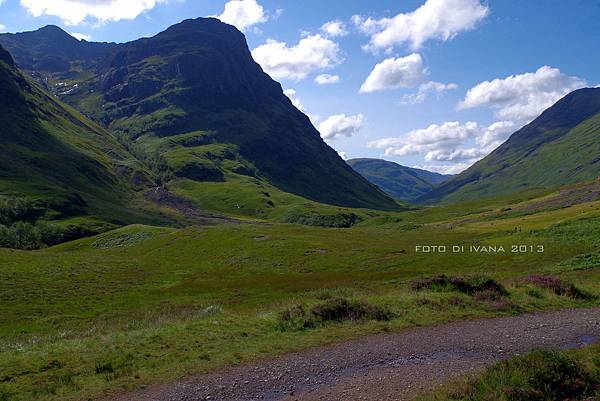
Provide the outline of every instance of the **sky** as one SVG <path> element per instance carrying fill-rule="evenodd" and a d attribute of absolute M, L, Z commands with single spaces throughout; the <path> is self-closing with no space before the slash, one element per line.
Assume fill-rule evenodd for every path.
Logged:
<path fill-rule="evenodd" d="M 245 34 L 254 58 L 271 77 L 280 82 L 293 103 L 309 116 L 327 143 L 345 158 L 373 157 L 447 174 L 458 173 L 491 152 L 512 134 L 566 94 L 578 88 L 600 85 L 600 0 L 368 0 L 38 0 L 0 0 L 0 32 L 17 32 L 33 30 L 52 23 L 81 40 L 123 42 L 153 35 L 184 19 L 211 16 L 236 26 Z"/>

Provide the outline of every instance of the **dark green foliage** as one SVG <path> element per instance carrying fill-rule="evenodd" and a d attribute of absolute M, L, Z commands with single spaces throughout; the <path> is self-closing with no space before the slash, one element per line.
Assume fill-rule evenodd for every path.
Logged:
<path fill-rule="evenodd" d="M 497 297 L 509 295 L 504 286 L 491 278 L 483 275 L 478 275 L 466 277 L 455 276 L 449 277 L 445 275 L 439 275 L 434 277 L 414 279 L 410 282 L 410 286 L 413 291 L 429 290 L 436 291 L 456 291 L 470 295 L 474 295 L 478 294 L 478 297 L 490 299 L 494 293 Z"/>
<path fill-rule="evenodd" d="M 531 285 L 538 288 L 551 290 L 557 295 L 562 296 L 566 296 L 577 299 L 594 299 L 593 295 L 588 293 L 571 283 L 563 280 L 557 277 L 542 275 L 531 275 L 521 279 L 519 283 Z"/>
<path fill-rule="evenodd" d="M 547 187 L 552 188 L 568 184 L 592 180 L 600 176 L 600 143 L 597 138 L 600 127 L 600 88 L 579 89 L 564 97 L 535 120 L 512 135 L 510 139 L 485 158 L 429 193 L 417 199 L 424 204 L 442 200 L 454 202 L 493 197 L 537 187 Z"/>
<path fill-rule="evenodd" d="M 331 215 L 324 215 L 316 213 L 306 214 L 299 214 L 292 212 L 284 217 L 284 222 L 312 226 L 336 228 L 349 228 L 356 224 L 362 220 L 359 216 L 353 213 L 339 213 Z"/>
<path fill-rule="evenodd" d="M 379 187 L 394 198 L 406 201 L 411 201 L 429 192 L 437 185 L 451 178 L 451 175 L 444 175 L 431 172 L 424 170 L 406 167 L 393 162 L 379 159 L 354 159 L 346 161 L 350 166 L 368 180 Z"/>
<path fill-rule="evenodd" d="M 315 327 L 320 324 L 331 322 L 368 320 L 387 321 L 393 317 L 391 312 L 365 301 L 355 300 L 351 300 L 344 298 L 331 298 L 320 304 L 315 305 L 307 311 L 302 305 L 295 305 L 285 310 L 280 316 L 278 324 L 280 330 L 301 330 Z"/>
<path fill-rule="evenodd" d="M 589 401 L 596 400 L 600 393 L 600 361 L 597 345 L 587 350 L 572 354 L 549 350 L 537 350 L 527 355 L 504 361 L 489 369 L 478 378 L 470 379 L 465 383 L 444 391 L 431 399 L 440 400 L 499 401 L 541 401 L 556 400 Z M 578 358 L 579 354 L 584 354 L 586 358 Z M 581 361 L 587 359 L 587 364 Z"/>

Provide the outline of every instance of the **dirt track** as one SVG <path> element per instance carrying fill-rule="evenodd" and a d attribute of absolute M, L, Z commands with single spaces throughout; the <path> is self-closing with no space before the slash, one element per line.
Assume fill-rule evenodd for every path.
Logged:
<path fill-rule="evenodd" d="M 372 401 L 393 400 L 409 400 L 423 390 L 429 390 L 441 383 L 483 368 L 501 359 L 520 354 L 537 347 L 569 348 L 582 346 L 600 339 L 600 308 L 589 308 L 523 315 L 511 317 L 453 323 L 444 325 L 411 329 L 402 332 L 381 334 L 340 344 L 315 348 L 265 361 L 225 369 L 221 372 L 194 377 L 180 382 L 153 387 L 137 392 L 109 398 L 120 401 L 191 401 L 208 400 L 247 401 L 254 400 L 309 401 L 318 400 L 345 401 L 368 400 Z"/>

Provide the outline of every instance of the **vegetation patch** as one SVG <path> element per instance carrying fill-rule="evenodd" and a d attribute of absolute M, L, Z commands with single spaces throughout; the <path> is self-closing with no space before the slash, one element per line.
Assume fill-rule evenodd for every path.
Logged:
<path fill-rule="evenodd" d="M 392 318 L 392 313 L 380 307 L 363 300 L 351 300 L 344 298 L 331 298 L 320 304 L 314 306 L 308 310 L 302 305 L 296 305 L 287 309 L 280 315 L 278 323 L 279 329 L 283 331 L 290 330 L 301 330 L 315 327 L 326 322 L 356 321 L 365 320 L 388 321 Z"/>
<path fill-rule="evenodd" d="M 600 267 L 600 252 L 596 252 L 594 253 L 587 253 L 578 255 L 572 258 L 562 262 L 558 264 L 551 269 L 554 272 L 563 272 L 576 271 L 587 270 Z"/>
<path fill-rule="evenodd" d="M 539 288 L 549 290 L 560 296 L 565 296 L 576 299 L 590 300 L 594 298 L 594 296 L 573 284 L 557 277 L 545 275 L 532 275 L 520 279 L 519 282 L 526 285 L 530 285 Z"/>
<path fill-rule="evenodd" d="M 502 297 L 508 295 L 508 292 L 503 285 L 491 278 L 483 275 L 478 275 L 465 277 L 457 276 L 436 275 L 431 277 L 414 279 L 410 283 L 410 288 L 414 291 L 430 290 L 433 291 L 455 291 L 473 296 L 489 298 L 492 297 Z"/>
<path fill-rule="evenodd" d="M 337 228 L 349 228 L 362 221 L 362 218 L 356 214 L 352 213 L 339 213 L 330 215 L 316 214 L 317 213 L 309 214 L 298 214 L 292 213 L 287 215 L 283 219 L 285 223 L 292 223 L 310 226 Z"/>
<path fill-rule="evenodd" d="M 539 401 L 556 400 L 587 401 L 597 400 L 600 395 L 600 346 L 593 346 L 584 350 L 569 353 L 547 350 L 537 350 L 527 355 L 501 362 L 489 369 L 482 375 L 454 385 L 434 395 L 424 398 L 428 400 L 511 401 Z"/>

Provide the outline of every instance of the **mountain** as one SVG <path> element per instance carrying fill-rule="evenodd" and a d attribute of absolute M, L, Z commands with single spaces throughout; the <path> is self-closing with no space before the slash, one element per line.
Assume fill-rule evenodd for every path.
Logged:
<path fill-rule="evenodd" d="M 27 78 L 17 69 L 10 54 L 0 46 L 0 120 L 3 124 L 0 133 L 0 200 L 10 197 L 25 198 L 32 200 L 45 211 L 49 218 L 64 218 L 81 215 L 95 216 L 109 222 L 131 221 L 125 205 L 130 201 L 134 187 L 149 181 L 145 168 L 134 159 L 108 132 L 42 90 L 38 85 Z"/>
<path fill-rule="evenodd" d="M 83 69 L 90 68 L 111 50 L 116 44 L 112 43 L 96 43 L 78 40 L 56 26 L 50 25 L 34 31 L 15 34 L 7 33 L 0 34 L 0 44 L 6 48 L 18 62 L 19 67 L 32 72 L 53 73 L 61 73 L 65 74 L 70 72 L 74 75 Z"/>
<path fill-rule="evenodd" d="M 365 158 L 347 160 L 347 163 L 356 171 L 372 183 L 376 185 L 388 194 L 395 198 L 409 202 L 429 192 L 437 185 L 449 179 L 451 176 L 444 175 L 424 170 L 407 167 L 386 160 Z"/>
<path fill-rule="evenodd" d="M 600 176 L 600 88 L 585 88 L 570 93 L 544 112 L 535 120 L 513 134 L 508 140 L 489 155 L 465 171 L 446 182 L 431 192 L 420 197 L 417 201 L 425 203 L 441 201 L 452 202 L 492 197 L 537 187 L 546 187 L 550 188 L 595 179 Z"/>
<path fill-rule="evenodd" d="M 317 201 L 334 205 L 392 210 L 399 207 L 392 199 L 353 170 L 324 142 L 308 118 L 294 107 L 282 90 L 281 85 L 270 78 L 252 58 L 243 34 L 234 27 L 212 18 L 201 18 L 182 22 L 153 37 L 118 45 L 72 42 L 61 35 L 61 57 L 82 71 L 40 71 L 30 60 L 52 55 L 49 47 L 37 46 L 34 54 L 28 50 L 25 33 L 0 37 L 9 50 L 16 49 L 15 58 L 17 63 L 39 75 L 60 98 L 107 128 L 139 158 L 161 169 L 167 185 L 174 191 L 203 194 L 208 182 L 213 188 L 218 182 L 231 194 L 221 200 L 234 204 L 244 203 L 241 193 L 250 191 L 255 195 L 265 193 L 264 184 L 272 185 L 283 191 Z M 53 35 L 58 28 L 50 28 Z"/>

